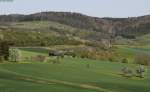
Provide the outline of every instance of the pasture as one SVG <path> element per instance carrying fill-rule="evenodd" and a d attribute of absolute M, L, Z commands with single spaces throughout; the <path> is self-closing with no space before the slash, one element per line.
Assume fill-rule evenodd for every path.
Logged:
<path fill-rule="evenodd" d="M 125 66 L 127 66 L 133 69 L 137 69 L 138 65 L 129 63 L 130 64 L 125 64 L 117 62 L 114 62 L 95 60 L 76 58 L 66 57 L 62 59 L 61 60 L 59 64 L 54 64 L 50 62 L 32 62 L 28 61 L 24 62 L 14 63 L 5 62 L 0 64 L 0 92 L 44 92 L 57 92 L 150 92 L 150 68 L 149 66 L 145 66 L 146 70 L 145 77 L 143 78 L 134 77 L 130 78 L 123 77 L 121 74 L 121 68 Z M 46 56 L 47 54 L 48 49 L 44 48 L 37 48 L 39 49 L 31 48 L 20 48 L 20 49 L 25 56 L 32 56 L 41 54 Z M 134 52 L 135 51 L 131 50 L 130 50 L 131 56 Z M 120 51 L 124 51 L 126 50 L 120 49 Z M 89 65 L 88 69 L 87 65 Z"/>
<path fill-rule="evenodd" d="M 136 46 L 122 45 L 117 45 L 116 47 L 118 48 L 116 50 L 119 54 L 120 52 L 121 57 L 125 57 L 126 58 L 131 62 L 133 62 L 136 55 L 136 54 L 141 53 L 145 53 L 146 52 L 150 53 L 150 45 L 142 46 Z"/>

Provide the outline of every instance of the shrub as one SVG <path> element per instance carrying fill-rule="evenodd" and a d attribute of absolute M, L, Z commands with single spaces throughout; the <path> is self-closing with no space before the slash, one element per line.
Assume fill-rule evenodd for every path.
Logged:
<path fill-rule="evenodd" d="M 32 57 L 32 61 L 37 61 L 44 62 L 46 60 L 46 56 L 41 55 L 37 55 L 37 56 Z"/>
<path fill-rule="evenodd" d="M 128 59 L 125 58 L 120 61 L 123 63 L 128 63 Z"/>
<path fill-rule="evenodd" d="M 116 62 L 118 61 L 114 58 L 111 57 L 107 59 L 111 62 Z"/>
<path fill-rule="evenodd" d="M 134 63 L 135 62 L 137 64 L 146 65 L 150 65 L 150 53 L 138 53 L 135 57 Z"/>
<path fill-rule="evenodd" d="M 127 67 L 123 67 L 121 70 L 123 74 L 123 76 L 128 77 L 132 77 L 134 75 L 132 70 Z"/>

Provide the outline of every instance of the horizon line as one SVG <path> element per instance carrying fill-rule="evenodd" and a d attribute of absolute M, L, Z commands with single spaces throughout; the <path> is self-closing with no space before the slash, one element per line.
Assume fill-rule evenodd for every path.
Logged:
<path fill-rule="evenodd" d="M 38 13 L 44 13 L 48 12 L 55 13 L 53 12 L 58 13 L 74 13 L 84 15 L 89 17 L 98 18 L 116 18 L 120 19 L 123 18 L 121 19 L 128 18 L 134 18 L 146 16 L 150 16 L 150 14 L 144 14 L 146 15 L 142 14 L 144 15 L 134 16 L 123 17 L 119 17 L 109 16 L 101 17 L 90 15 L 84 13 L 71 11 L 41 11 L 37 12 L 25 13 L 10 13 L 4 14 L 0 14 L 0 16 L 2 16 L 7 15 L 5 16 L 12 15 L 30 15 Z"/>

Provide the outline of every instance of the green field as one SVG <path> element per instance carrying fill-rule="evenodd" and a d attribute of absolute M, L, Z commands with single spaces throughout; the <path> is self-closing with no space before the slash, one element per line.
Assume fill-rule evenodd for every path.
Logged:
<path fill-rule="evenodd" d="M 140 53 L 146 53 L 144 52 L 149 53 L 150 53 L 150 45 L 142 46 L 135 46 L 121 45 L 117 45 L 116 48 L 117 46 L 117 50 L 116 50 L 121 56 L 122 57 L 126 58 L 130 61 L 133 62 L 136 55 Z"/>
<path fill-rule="evenodd" d="M 132 64 L 125 64 L 116 62 L 112 62 L 95 60 L 83 59 L 78 58 L 64 57 L 66 58 L 60 60 L 62 61 L 58 64 L 47 63 L 37 62 L 33 62 L 11 63 L 4 63 L 0 64 L 0 92 L 53 92 L 150 92 L 150 84 L 149 86 L 150 80 L 150 67 L 146 66 L 145 68 L 146 68 L 145 78 L 141 79 L 137 77 L 128 78 L 124 77 L 122 77 L 121 72 L 121 68 L 125 66 L 127 66 L 135 70 L 138 65 Z M 48 50 L 45 48 L 20 48 L 20 49 L 25 56 L 40 55 L 38 54 L 47 55 Z M 87 68 L 87 64 L 89 64 L 91 68 Z M 128 49 L 131 50 L 129 51 L 134 53 L 134 50 Z M 122 50 L 124 49 L 119 49 Z"/>

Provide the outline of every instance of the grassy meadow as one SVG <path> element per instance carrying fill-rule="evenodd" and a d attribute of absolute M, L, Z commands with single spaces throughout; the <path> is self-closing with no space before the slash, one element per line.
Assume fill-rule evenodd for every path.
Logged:
<path fill-rule="evenodd" d="M 0 64 L 0 92 L 42 92 L 44 89 L 44 92 L 98 92 L 150 92 L 150 84 L 149 86 L 150 78 L 150 68 L 149 66 L 145 66 L 146 70 L 145 77 L 141 79 L 141 78 L 136 77 L 128 78 L 122 76 L 121 73 L 121 68 L 127 66 L 130 68 L 135 69 L 139 66 L 131 63 L 127 64 L 126 64 L 118 62 L 112 62 L 99 60 L 95 60 L 76 58 L 66 57 L 62 59 L 61 59 L 59 64 L 54 64 L 51 62 L 33 62 L 27 61 L 16 63 L 5 62 Z M 43 48 L 39 47 L 37 48 L 33 48 L 27 47 L 29 48 L 19 48 L 24 56 L 29 56 L 27 57 L 38 55 L 43 55 L 48 56 L 47 54 L 49 50 L 48 48 Z M 122 55 L 127 55 L 128 58 L 132 59 L 136 52 L 141 51 L 148 51 L 150 46 L 137 48 L 133 47 L 121 46 L 117 48 L 119 52 L 122 52 Z"/>

